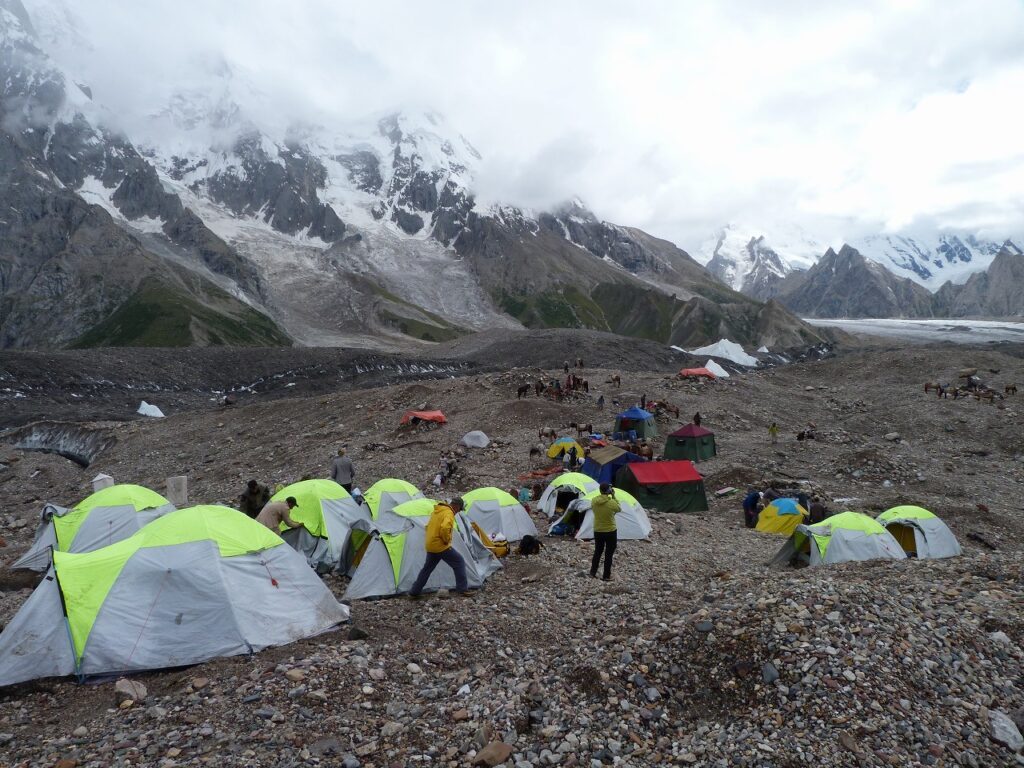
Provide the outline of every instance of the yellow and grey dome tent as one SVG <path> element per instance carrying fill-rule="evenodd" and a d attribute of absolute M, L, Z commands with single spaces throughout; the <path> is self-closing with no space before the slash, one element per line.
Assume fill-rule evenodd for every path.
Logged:
<path fill-rule="evenodd" d="M 575 472 L 568 472 L 556 476 L 544 491 L 538 501 L 538 508 L 549 518 L 555 517 L 557 510 L 562 510 L 558 513 L 559 517 L 568 507 L 570 502 L 598 490 L 599 484 L 592 478 L 584 474 Z"/>
<path fill-rule="evenodd" d="M 93 551 L 125 539 L 153 520 L 175 510 L 174 505 L 161 495 L 145 487 L 129 484 L 117 484 L 95 492 L 69 509 L 50 504 L 44 506 L 33 546 L 10 567 L 44 571 L 51 565 L 51 551 L 80 553 Z"/>
<path fill-rule="evenodd" d="M 614 497 L 620 503 L 620 512 L 615 515 L 618 540 L 648 539 L 652 529 L 647 513 L 637 499 L 623 489 L 613 488 Z M 594 539 L 592 501 L 600 494 L 599 490 L 590 493 L 570 503 L 567 510 L 549 529 L 549 533 L 559 523 L 574 515 L 582 515 L 575 538 L 579 540 L 589 540 Z"/>
<path fill-rule="evenodd" d="M 219 506 L 198 506 L 163 515 L 121 542 L 87 553 L 54 552 L 53 567 L 0 635 L 0 686 L 41 678 L 76 674 L 81 677 L 166 668 L 199 663 L 217 657 L 251 653 L 321 633 L 348 619 L 348 609 L 339 603 L 303 559 L 277 535 L 239 511 Z"/>
<path fill-rule="evenodd" d="M 898 543 L 882 524 L 860 512 L 847 511 L 832 516 L 817 524 L 810 526 L 801 524 L 771 562 L 770 565 L 803 564 L 815 565 L 876 559 L 905 559 L 906 555 Z"/>
<path fill-rule="evenodd" d="M 302 528 L 292 529 L 282 523 L 280 534 L 293 548 L 305 555 L 309 564 L 319 572 L 339 570 L 347 573 L 352 561 L 352 537 L 359 538 L 359 532 L 353 532 L 353 525 L 359 521 L 371 521 L 371 515 L 368 507 L 358 504 L 342 486 L 329 479 L 311 479 L 288 485 L 273 495 L 271 501 L 282 501 L 293 496 L 298 504 L 289 512 L 294 521 L 302 523 Z"/>
<path fill-rule="evenodd" d="M 756 530 L 761 532 L 787 536 L 791 536 L 799 525 L 804 524 L 809 513 L 793 498 L 778 498 L 769 503 L 759 514 Z"/>
<path fill-rule="evenodd" d="M 436 502 L 425 499 L 417 499 L 398 506 L 391 511 L 392 521 L 403 520 L 401 527 L 372 530 L 343 598 L 347 601 L 352 600 L 400 595 L 409 591 L 425 561 L 426 555 L 425 541 L 426 523 Z M 489 576 L 501 568 L 501 564 L 495 556 L 483 543 L 472 527 L 472 521 L 462 513 L 458 513 L 451 547 L 462 556 L 466 566 L 467 583 L 470 588 L 479 588 Z M 443 561 L 434 570 L 424 587 L 426 592 L 455 588 L 454 571 Z M 429 506 L 426 514 L 419 514 Z"/>
<path fill-rule="evenodd" d="M 963 553 L 956 537 L 944 522 L 928 510 L 918 506 L 905 505 L 890 508 L 876 518 L 893 536 L 907 554 L 922 559 L 935 559 L 958 556 Z"/>
<path fill-rule="evenodd" d="M 519 541 L 526 535 L 538 536 L 538 531 L 532 519 L 517 499 L 507 492 L 495 487 L 482 487 L 469 492 L 462 496 L 465 506 L 465 515 L 488 535 L 499 532 L 504 535 L 507 541 Z"/>
<path fill-rule="evenodd" d="M 362 495 L 370 510 L 372 519 L 376 520 L 381 513 L 388 512 L 401 503 L 414 499 L 423 499 L 423 495 L 415 486 L 405 480 L 392 478 L 385 478 L 377 481 Z"/>

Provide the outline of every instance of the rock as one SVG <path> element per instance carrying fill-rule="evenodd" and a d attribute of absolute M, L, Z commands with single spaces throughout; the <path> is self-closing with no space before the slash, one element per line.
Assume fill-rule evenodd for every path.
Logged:
<path fill-rule="evenodd" d="M 369 674 L 370 678 L 376 681 L 383 681 L 385 678 L 385 672 L 383 669 L 374 667 L 369 670 Z"/>
<path fill-rule="evenodd" d="M 0 746 L 8 744 L 14 740 L 14 734 L 5 732 L 0 732 Z"/>
<path fill-rule="evenodd" d="M 464 721 L 469 719 L 469 714 L 467 709 L 463 708 L 453 712 L 452 717 L 456 722 Z"/>
<path fill-rule="evenodd" d="M 348 639 L 355 641 L 368 639 L 369 635 L 368 632 L 357 626 L 353 625 L 348 632 Z"/>
<path fill-rule="evenodd" d="M 1001 631 L 997 631 L 989 634 L 989 639 L 993 641 L 1001 644 L 1008 645 L 1012 642 L 1010 637 Z"/>
<path fill-rule="evenodd" d="M 304 671 L 300 669 L 293 668 L 286 671 L 284 676 L 289 680 L 294 682 L 298 682 L 304 680 L 306 676 Z"/>
<path fill-rule="evenodd" d="M 66 758 L 62 758 L 57 761 L 52 768 L 76 768 L 78 765 L 78 761 L 74 759 Z"/>
<path fill-rule="evenodd" d="M 473 766 L 488 766 L 492 768 L 501 764 L 507 761 L 513 752 L 512 746 L 503 742 L 497 741 L 492 741 L 477 753 L 472 763 Z"/>
<path fill-rule="evenodd" d="M 406 667 L 409 673 L 414 675 L 418 675 L 422 674 L 422 668 L 418 664 L 414 663 L 409 663 Z"/>
<path fill-rule="evenodd" d="M 197 691 L 202 690 L 209 686 L 210 682 L 208 678 L 204 677 L 197 677 L 192 680 L 191 684 L 193 689 Z"/>
<path fill-rule="evenodd" d="M 1009 716 L 998 710 L 989 710 L 990 734 L 993 740 L 1004 745 L 1014 752 L 1020 751 L 1024 746 L 1024 738 L 1017 726 Z"/>
<path fill-rule="evenodd" d="M 381 737 L 385 738 L 389 738 L 396 735 L 401 732 L 404 728 L 402 724 L 396 721 L 392 721 L 385 724 L 380 730 Z"/>
<path fill-rule="evenodd" d="M 773 663 L 767 661 L 762 668 L 762 678 L 765 683 L 770 684 L 776 681 L 780 678 L 779 672 Z"/>
<path fill-rule="evenodd" d="M 115 684 L 115 701 L 120 704 L 126 701 L 137 702 L 145 699 L 148 692 L 146 686 L 141 682 L 124 678 L 119 678 Z"/>
<path fill-rule="evenodd" d="M 88 735 L 88 728 L 84 726 L 80 726 L 75 728 L 72 735 L 78 738 L 84 737 Z"/>
<path fill-rule="evenodd" d="M 887 441 L 894 442 L 899 441 L 901 435 L 897 432 L 889 432 L 884 435 L 884 439 Z"/>
<path fill-rule="evenodd" d="M 705 621 L 698 622 L 696 626 L 696 630 L 701 633 L 710 633 L 713 629 L 714 626 L 712 622 L 707 620 L 703 620 Z"/>
<path fill-rule="evenodd" d="M 839 742 L 844 748 L 852 753 L 857 754 L 859 751 L 857 743 L 853 735 L 846 731 L 842 731 L 839 735 Z"/>

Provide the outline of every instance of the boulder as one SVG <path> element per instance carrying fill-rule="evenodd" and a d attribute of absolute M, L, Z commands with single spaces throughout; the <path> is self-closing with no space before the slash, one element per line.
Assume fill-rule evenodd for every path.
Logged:
<path fill-rule="evenodd" d="M 500 741 L 492 741 L 479 751 L 473 761 L 472 766 L 487 766 L 492 767 L 497 766 L 507 761 L 511 755 L 513 750 L 512 746 Z"/>

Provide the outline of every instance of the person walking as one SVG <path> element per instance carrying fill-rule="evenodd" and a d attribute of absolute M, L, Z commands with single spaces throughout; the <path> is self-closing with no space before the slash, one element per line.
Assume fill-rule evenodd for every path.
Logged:
<path fill-rule="evenodd" d="M 595 548 L 590 571 L 590 576 L 596 579 L 603 553 L 604 561 L 602 580 L 611 581 L 612 562 L 613 555 L 617 545 L 617 528 L 614 516 L 622 510 L 618 501 L 614 498 L 612 486 L 607 483 L 602 483 L 599 488 L 600 493 L 592 502 Z"/>
<path fill-rule="evenodd" d="M 597 404 L 598 410 L 603 411 L 605 403 L 605 399 L 603 394 L 600 394 L 597 400 Z"/>
<path fill-rule="evenodd" d="M 439 563 L 444 562 L 451 567 L 455 578 L 455 592 L 463 596 L 469 596 L 467 582 L 465 561 L 459 553 L 452 548 L 453 533 L 455 528 L 455 514 L 464 509 L 464 503 L 460 496 L 448 503 L 440 502 L 435 505 L 427 524 L 425 536 L 426 560 L 409 592 L 410 597 L 415 599 L 421 596 L 424 586 L 432 573 Z"/>
<path fill-rule="evenodd" d="M 339 448 L 337 454 L 332 461 L 331 467 L 330 478 L 343 487 L 350 495 L 352 491 L 354 478 L 355 474 L 353 462 L 346 454 L 346 447 Z"/>
<path fill-rule="evenodd" d="M 289 512 L 297 506 L 297 500 L 293 497 L 289 497 L 284 501 L 271 502 L 265 505 L 255 520 L 277 534 L 282 523 L 286 524 L 289 528 L 298 528 L 303 525 L 291 518 Z"/>
<path fill-rule="evenodd" d="M 776 444 L 777 442 L 780 429 L 776 422 L 773 421 L 768 429 L 771 444 Z"/>

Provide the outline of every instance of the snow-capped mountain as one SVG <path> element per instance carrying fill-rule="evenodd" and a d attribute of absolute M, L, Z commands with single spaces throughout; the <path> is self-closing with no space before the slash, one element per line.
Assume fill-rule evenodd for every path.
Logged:
<path fill-rule="evenodd" d="M 779 308 L 771 309 L 725 287 L 678 247 L 635 229 L 602 221 L 578 202 L 544 213 L 502 204 L 477 205 L 472 188 L 481 155 L 440 115 L 427 111 L 400 111 L 347 122 L 300 123 L 259 108 L 260 90 L 214 56 L 200 85 L 176 92 L 146 119 L 117 120 L 93 102 L 87 83 L 43 50 L 72 36 L 74 21 L 57 0 L 38 0 L 46 33 L 38 35 L 20 0 L 0 0 L 0 141 L 0 167 L 17 169 L 0 180 L 0 207 L 20 214 L 0 223 L 0 231 L 13 245 L 0 254 L 0 298 L 16 307 L 1 317 L 3 346 L 123 343 L 150 343 L 279 343 L 280 329 L 299 343 L 377 345 L 442 340 L 467 331 L 519 325 L 589 327 L 693 346 L 727 336 L 748 343 L 782 346 L 818 342 L 820 334 Z M 135 322 L 160 323 L 171 306 L 185 314 L 180 337 L 135 332 Z M 72 210 L 75 215 L 24 217 L 25 210 Z M 90 222 L 88 245 L 74 243 L 83 219 Z M 41 303 L 19 299 L 43 292 L 50 298 Z M 130 126 L 129 134 L 108 126 Z"/>

